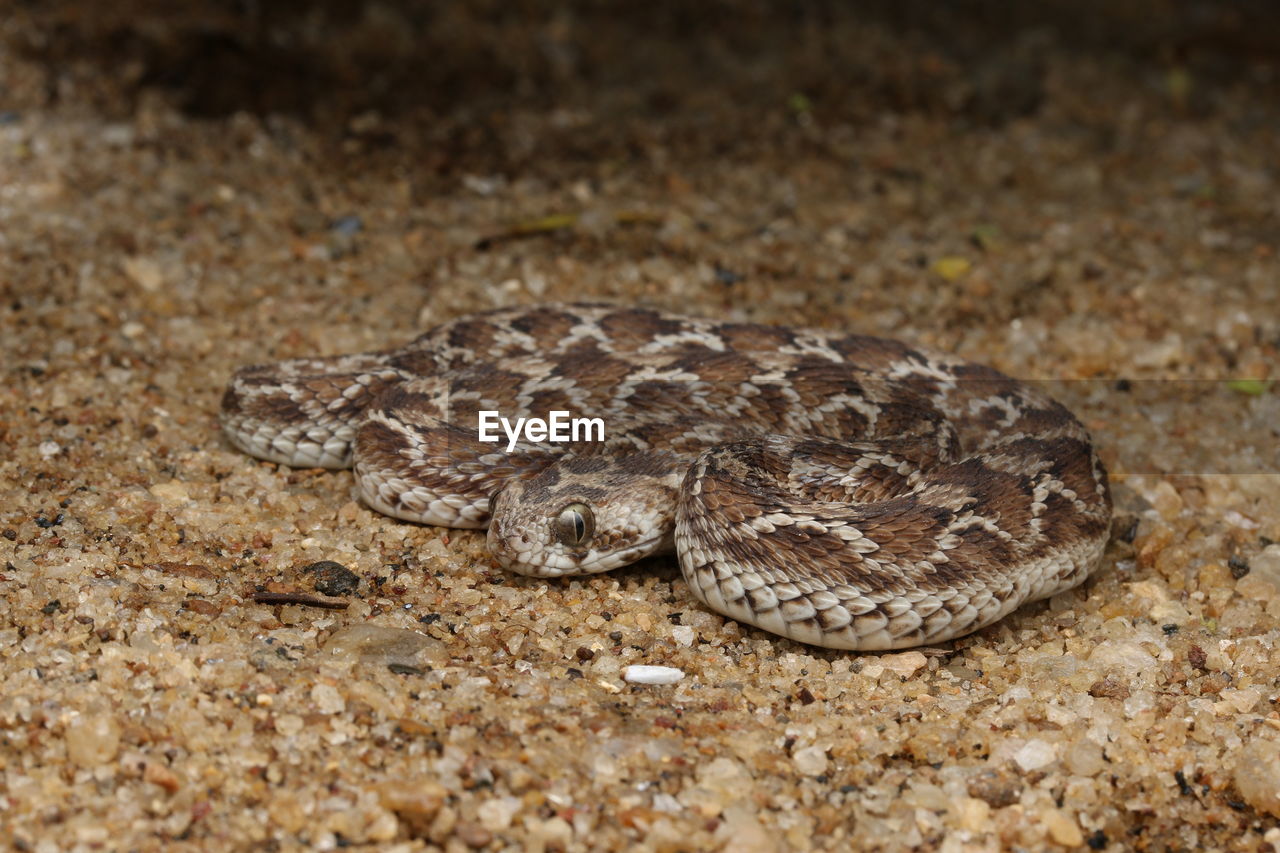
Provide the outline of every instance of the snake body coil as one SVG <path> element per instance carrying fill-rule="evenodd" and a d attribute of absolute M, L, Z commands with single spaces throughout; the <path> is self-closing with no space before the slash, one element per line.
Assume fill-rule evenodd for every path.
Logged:
<path fill-rule="evenodd" d="M 354 467 L 360 495 L 371 507 L 398 518 L 451 527 L 488 528 L 488 545 L 500 564 L 524 574 L 548 576 L 602 571 L 674 549 L 694 595 L 721 614 L 806 643 L 842 649 L 889 649 L 947 640 L 990 624 L 1020 605 L 1077 586 L 1099 561 L 1108 535 L 1111 506 L 1106 473 L 1083 426 L 1057 401 L 990 368 L 882 338 L 751 324 L 726 323 L 602 305 L 554 305 L 496 310 L 444 323 L 399 350 L 244 367 L 231 381 L 222 401 L 223 426 L 233 444 L 254 456 L 294 466 Z M 488 443 L 479 441 L 479 412 L 543 419 L 556 410 L 605 421 L 604 441 Z"/>

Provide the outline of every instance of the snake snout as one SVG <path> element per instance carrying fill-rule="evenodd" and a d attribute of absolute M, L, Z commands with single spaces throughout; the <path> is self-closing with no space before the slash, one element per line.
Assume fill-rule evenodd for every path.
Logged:
<path fill-rule="evenodd" d="M 518 524 L 514 524 L 499 515 L 493 518 L 487 531 L 487 546 L 490 553 L 502 568 L 521 574 L 537 574 L 536 566 L 530 566 L 530 560 L 533 550 L 529 533 L 521 528 Z"/>

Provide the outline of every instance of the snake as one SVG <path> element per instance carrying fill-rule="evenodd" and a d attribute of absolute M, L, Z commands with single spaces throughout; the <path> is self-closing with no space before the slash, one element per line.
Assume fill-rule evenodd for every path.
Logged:
<path fill-rule="evenodd" d="M 610 304 L 549 304 L 495 309 L 447 320 L 401 347 L 373 352 L 286 360 L 243 367 L 231 377 L 221 401 L 220 423 L 232 446 L 255 457 L 292 467 L 353 468 L 358 495 L 371 509 L 398 519 L 442 527 L 487 529 L 486 548 L 499 565 L 519 574 L 545 578 L 596 573 L 673 552 L 688 588 L 707 607 L 733 620 L 813 646 L 862 652 L 936 644 L 989 626 L 1022 605 L 1074 588 L 1100 564 L 1110 531 L 1111 499 L 1106 470 L 1086 429 L 1073 414 L 1035 385 L 955 355 L 849 331 L 718 320 Z M 574 437 L 521 433 L 494 443 L 481 429 L 485 411 L 508 419 L 545 418 L 558 411 L 601 421 L 603 429 Z"/>

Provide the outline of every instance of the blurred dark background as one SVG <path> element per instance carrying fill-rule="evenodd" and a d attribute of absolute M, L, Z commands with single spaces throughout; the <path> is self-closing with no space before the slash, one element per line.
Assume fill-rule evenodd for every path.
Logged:
<path fill-rule="evenodd" d="M 106 114 L 130 114 L 143 92 L 163 92 L 191 116 L 219 117 L 238 112 L 292 114 L 338 135 L 364 134 L 368 143 L 394 144 L 395 131 L 384 123 L 447 121 L 456 156 L 493 156 L 492 131 L 509 110 L 564 110 L 576 129 L 568 143 L 601 157 L 601 146 L 621 146 L 648 118 L 663 117 L 666 133 L 690 134 L 717 151 L 742 145 L 775 115 L 820 106 L 824 119 L 853 122 L 887 112 L 923 111 L 996 126 L 1040 108 L 1046 50 L 1075 53 L 1132 74 L 1134 88 L 1165 90 L 1170 109 L 1206 115 L 1216 110 L 1212 90 L 1238 85 L 1256 86 L 1260 99 L 1280 95 L 1280 3 L 1264 0 L 1223 3 L 1150 0 L 1130 2 L 873 0 L 869 2 L 738 0 L 625 2 L 525 0 L 468 2 L 308 0 L 166 2 L 159 0 L 17 2 L 0 3 L 0 33 L 7 49 L 48 68 L 40 91 L 0 92 L 0 109 L 50 108 L 68 86 L 83 100 L 88 89 Z M 630 133 L 610 133 L 624 123 Z"/>

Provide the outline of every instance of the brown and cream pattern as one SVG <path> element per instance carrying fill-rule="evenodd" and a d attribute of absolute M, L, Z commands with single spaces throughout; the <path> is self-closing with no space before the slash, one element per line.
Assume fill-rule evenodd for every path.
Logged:
<path fill-rule="evenodd" d="M 233 444 L 254 456 L 294 466 L 354 467 L 361 497 L 372 507 L 394 517 L 441 526 L 487 528 L 490 550 L 501 564 L 520 573 L 545 576 L 598 572 L 674 549 L 693 594 L 722 614 L 796 640 L 837 649 L 890 649 L 946 640 L 988 625 L 1019 606 L 1080 584 L 1098 562 L 1106 542 L 1111 508 L 1107 477 L 1084 427 L 1062 406 L 1032 387 L 989 368 L 891 340 L 834 332 L 705 320 L 606 305 L 552 305 L 497 310 L 446 322 L 398 350 L 246 367 L 234 376 L 222 400 L 223 427 Z M 507 417 L 543 417 L 557 409 L 606 421 L 605 442 L 572 444 L 482 444 L 477 435 L 478 412 L 495 409 Z"/>

